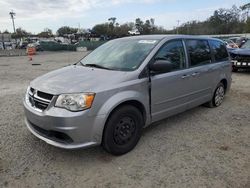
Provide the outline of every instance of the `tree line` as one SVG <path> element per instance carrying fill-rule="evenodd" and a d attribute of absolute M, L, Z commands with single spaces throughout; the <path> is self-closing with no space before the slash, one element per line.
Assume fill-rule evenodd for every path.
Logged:
<path fill-rule="evenodd" d="M 250 31 L 250 19 L 249 17 L 250 3 L 249 3 L 237 8 L 239 7 L 233 6 L 232 8 L 228 9 L 224 9 L 222 8 L 214 11 L 213 15 L 211 16 L 206 20 L 201 22 L 202 21 L 190 21 L 183 24 L 178 28 L 177 28 L 173 31 L 177 32 L 177 31 L 182 34 L 200 34 L 204 35 L 217 34 L 228 34 L 245 33 L 249 33 Z"/>
<path fill-rule="evenodd" d="M 93 34 L 97 36 L 107 36 L 111 38 L 122 37 L 128 35 L 128 31 L 134 30 L 138 30 L 140 33 L 145 35 L 150 34 L 200 34 L 204 35 L 215 34 L 225 34 L 246 33 L 250 33 L 250 16 L 249 18 L 250 2 L 239 7 L 235 6 L 235 5 L 228 9 L 222 8 L 214 11 L 213 15 L 208 18 L 204 21 L 199 21 L 195 20 L 186 22 L 175 28 L 170 30 L 165 29 L 161 26 L 157 26 L 153 18 L 144 21 L 138 17 L 134 22 L 129 22 L 121 24 L 117 21 L 117 18 L 113 17 L 109 18 L 107 22 L 95 25 L 94 27 L 87 32 L 84 30 L 79 31 L 79 29 L 71 27 L 65 26 L 59 28 L 56 33 L 59 36 L 65 36 L 66 34 L 85 33 L 89 33 Z M 18 38 L 30 36 L 32 33 L 28 32 L 21 28 L 17 28 L 15 33 L 12 34 L 13 38 Z M 47 38 L 53 36 L 52 30 L 47 28 L 45 30 L 37 34 L 38 37 L 42 37 Z M 9 33 L 7 30 L 2 33 Z"/>

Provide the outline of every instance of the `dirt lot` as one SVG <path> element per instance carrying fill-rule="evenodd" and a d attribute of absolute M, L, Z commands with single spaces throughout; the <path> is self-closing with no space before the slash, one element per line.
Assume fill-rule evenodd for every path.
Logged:
<path fill-rule="evenodd" d="M 10 50 L 0 50 L 0 57 L 13 56 L 25 56 L 26 54 L 26 50 L 24 49 L 14 49 Z"/>
<path fill-rule="evenodd" d="M 234 74 L 232 88 L 221 107 L 214 109 L 199 107 L 167 119 L 145 129 L 138 145 L 132 152 L 120 157 L 115 157 L 108 154 L 99 147 L 71 151 L 55 148 L 36 138 L 25 128 L 22 101 L 26 88 L 31 80 L 42 74 L 74 62 L 81 58 L 85 54 L 74 52 L 68 53 L 53 53 L 34 56 L 32 63 L 42 64 L 32 66 L 27 57 L 0 57 L 0 172 L 0 187 L 110 187 L 214 187 L 250 188 L 250 72 L 243 72 Z"/>

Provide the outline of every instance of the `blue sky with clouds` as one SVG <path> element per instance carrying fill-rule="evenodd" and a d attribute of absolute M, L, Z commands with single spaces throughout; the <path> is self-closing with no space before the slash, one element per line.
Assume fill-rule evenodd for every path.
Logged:
<path fill-rule="evenodd" d="M 109 17 L 116 17 L 118 23 L 123 23 L 133 21 L 139 17 L 144 20 L 146 19 L 155 18 L 156 25 L 161 25 L 167 29 L 171 29 L 177 25 L 177 19 L 182 23 L 192 20 L 204 20 L 213 14 L 213 11 L 219 8 L 229 8 L 233 5 L 239 6 L 249 2 L 248 0 L 108 0 L 41 0 L 37 1 L 31 0 L 0 0 L 0 31 L 7 29 L 12 32 L 12 26 L 9 14 L 9 10 L 14 10 L 17 14 L 15 19 L 16 25 L 34 33 L 41 31 L 45 28 L 51 28 L 55 32 L 61 26 L 66 25 L 74 27 L 82 26 L 80 28 L 90 28 L 96 24 L 106 22 Z"/>

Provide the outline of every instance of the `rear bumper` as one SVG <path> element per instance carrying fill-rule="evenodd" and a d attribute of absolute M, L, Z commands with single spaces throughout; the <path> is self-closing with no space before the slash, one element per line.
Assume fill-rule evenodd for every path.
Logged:
<path fill-rule="evenodd" d="M 88 110 L 80 112 L 71 112 L 61 108 L 51 107 L 43 112 L 39 112 L 35 110 L 24 101 L 24 108 L 26 119 L 25 117 L 25 122 L 27 127 L 31 133 L 40 139 L 52 145 L 60 148 L 69 149 L 83 148 L 101 144 L 102 134 L 105 122 L 105 116 L 89 116 Z"/>

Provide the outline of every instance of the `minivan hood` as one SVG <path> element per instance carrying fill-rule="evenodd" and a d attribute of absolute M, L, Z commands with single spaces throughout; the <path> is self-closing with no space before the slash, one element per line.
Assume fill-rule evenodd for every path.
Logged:
<path fill-rule="evenodd" d="M 99 88 L 105 88 L 108 86 L 113 85 L 120 82 L 125 81 L 128 74 L 127 72 L 116 71 L 101 69 L 87 67 L 72 65 L 73 66 L 68 66 L 48 73 L 37 78 L 31 82 L 30 86 L 33 88 L 43 92 L 55 95 L 66 93 L 92 92 L 96 92 Z"/>

